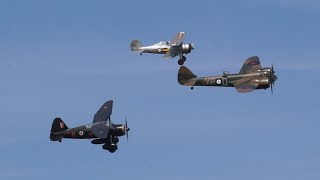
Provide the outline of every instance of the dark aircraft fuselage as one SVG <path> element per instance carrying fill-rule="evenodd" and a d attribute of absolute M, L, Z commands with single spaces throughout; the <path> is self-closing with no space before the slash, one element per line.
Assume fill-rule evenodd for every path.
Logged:
<path fill-rule="evenodd" d="M 67 130 L 56 133 L 58 135 L 64 138 L 81 139 L 90 139 L 97 138 L 93 133 L 91 130 L 92 125 L 90 124 L 86 125 L 80 126 L 73 128 L 71 128 Z"/>

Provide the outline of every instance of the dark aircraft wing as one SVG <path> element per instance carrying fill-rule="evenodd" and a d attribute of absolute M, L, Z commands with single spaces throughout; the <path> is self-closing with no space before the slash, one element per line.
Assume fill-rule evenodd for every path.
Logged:
<path fill-rule="evenodd" d="M 240 74 L 244 74 L 249 73 L 255 71 L 262 68 L 261 67 L 260 61 L 258 56 L 254 56 L 249 58 L 244 62 L 244 63 L 239 73 Z"/>
<path fill-rule="evenodd" d="M 179 46 L 181 44 L 185 37 L 186 33 L 184 32 L 180 32 L 175 36 L 173 38 L 171 42 L 170 40 L 170 44 L 173 46 Z"/>
<path fill-rule="evenodd" d="M 258 87 L 258 83 L 255 83 L 253 80 L 255 79 L 251 77 L 247 78 L 246 78 L 239 80 L 237 80 L 237 81 L 233 83 L 235 88 L 236 88 L 237 91 L 241 93 L 245 93 L 250 92 L 254 90 Z"/>
<path fill-rule="evenodd" d="M 113 101 L 111 100 L 106 102 L 102 105 L 102 106 L 97 112 L 94 117 L 93 122 L 94 123 L 98 122 L 107 121 L 110 117 L 112 113 Z"/>
<path fill-rule="evenodd" d="M 98 122 L 92 125 L 91 129 L 94 135 L 99 138 L 107 138 L 109 133 L 110 125 L 110 121 L 101 121 L 103 122 Z"/>

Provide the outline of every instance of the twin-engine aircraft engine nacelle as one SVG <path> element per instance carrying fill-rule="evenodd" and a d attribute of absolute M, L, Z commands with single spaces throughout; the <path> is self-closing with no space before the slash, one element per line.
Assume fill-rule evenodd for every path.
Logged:
<path fill-rule="evenodd" d="M 192 49 L 194 49 L 193 45 L 190 43 L 186 44 L 182 44 L 182 49 L 183 53 L 186 53 L 184 54 L 190 53 Z"/>
<path fill-rule="evenodd" d="M 272 70 L 270 69 L 272 68 L 263 68 L 259 70 L 258 71 L 258 72 L 262 72 L 264 74 L 270 74 Z"/>
<path fill-rule="evenodd" d="M 258 79 L 254 80 L 255 82 L 259 84 L 259 86 L 269 86 L 270 84 L 270 83 L 268 78 L 260 78 L 262 79 Z"/>

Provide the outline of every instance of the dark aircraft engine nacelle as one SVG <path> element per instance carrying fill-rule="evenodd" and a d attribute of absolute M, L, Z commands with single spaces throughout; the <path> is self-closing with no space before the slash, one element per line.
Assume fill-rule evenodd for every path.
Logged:
<path fill-rule="evenodd" d="M 267 78 L 261 78 L 263 79 L 258 79 L 254 81 L 260 85 L 258 86 L 269 86 L 270 84 L 269 79 Z"/>
<path fill-rule="evenodd" d="M 112 135 L 117 136 L 122 136 L 126 134 L 126 129 L 125 125 L 121 124 L 116 124 L 112 130 Z"/>
<path fill-rule="evenodd" d="M 190 53 L 193 48 L 193 45 L 190 43 L 186 44 L 182 44 L 182 49 L 183 53 L 188 54 L 186 53 Z"/>

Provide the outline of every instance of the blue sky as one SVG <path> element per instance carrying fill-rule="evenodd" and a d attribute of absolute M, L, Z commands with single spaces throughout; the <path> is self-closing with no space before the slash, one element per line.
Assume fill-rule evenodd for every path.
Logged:
<path fill-rule="evenodd" d="M 317 82 L 319 76 L 320 4 L 317 0 L 288 0 L 198 1 L 149 1 L 145 0 L 131 1 L 35 1 L 2 0 L 0 4 L 0 114 L 1 123 L 0 150 L 0 180 L 63 179 L 154 179 L 191 180 L 195 179 L 246 180 L 263 179 L 286 180 L 316 180 L 320 179 L 319 110 L 319 86 Z M 131 39 L 140 39 L 143 44 L 151 44 L 163 40 L 169 40 L 178 31 L 187 31 L 186 42 L 195 42 L 196 49 L 188 55 L 186 65 L 196 74 L 201 76 L 219 74 L 223 71 L 238 72 L 247 57 L 258 55 L 263 66 L 274 64 L 278 79 L 272 96 L 269 89 L 241 95 L 232 88 L 199 87 L 192 90 L 177 83 L 177 59 L 163 60 L 157 55 L 139 55 L 128 50 Z M 131 129 L 129 142 L 121 138 L 118 151 L 114 154 L 103 151 L 100 146 L 93 145 L 87 140 L 65 140 L 61 143 L 49 142 L 49 136 L 52 120 L 57 116 L 62 118 L 69 127 L 90 123 L 94 114 L 103 103 L 110 99 L 114 99 L 113 122 L 122 123 L 126 115 Z"/>

